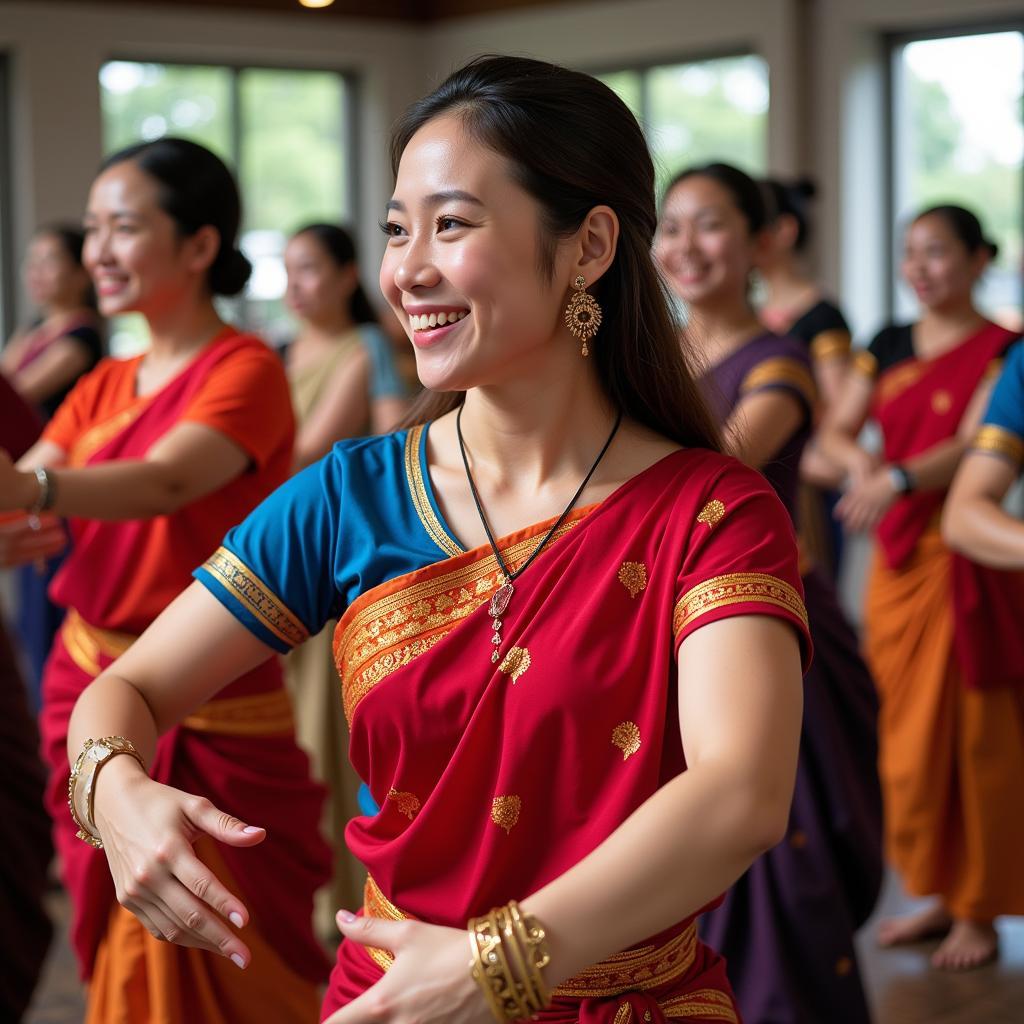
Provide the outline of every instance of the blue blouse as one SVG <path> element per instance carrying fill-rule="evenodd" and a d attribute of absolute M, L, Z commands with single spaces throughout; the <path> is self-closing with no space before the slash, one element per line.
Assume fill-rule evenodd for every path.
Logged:
<path fill-rule="evenodd" d="M 1024 465 L 1024 341 L 1016 343 L 1010 348 L 981 426 L 972 445 L 972 449 L 990 452 L 1008 459 L 1019 469 Z"/>
<path fill-rule="evenodd" d="M 444 525 L 429 479 L 426 461 L 427 426 L 419 426 L 387 435 L 340 441 L 325 458 L 303 470 L 272 494 L 225 537 L 222 546 L 193 575 L 254 635 L 283 654 L 319 631 L 364 592 L 397 577 L 462 553 L 462 548 Z"/>

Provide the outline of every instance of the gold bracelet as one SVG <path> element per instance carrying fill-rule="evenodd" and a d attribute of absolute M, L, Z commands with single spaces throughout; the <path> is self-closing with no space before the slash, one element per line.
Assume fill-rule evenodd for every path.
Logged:
<path fill-rule="evenodd" d="M 472 976 L 483 992 L 493 1015 L 501 1023 L 528 1019 L 550 1003 L 550 991 L 540 971 L 551 962 L 544 930 L 530 915 L 524 915 L 514 901 L 503 907 L 494 909 L 488 915 L 470 920 L 468 924 L 473 959 L 470 965 Z"/>
<path fill-rule="evenodd" d="M 131 741 L 121 736 L 110 736 L 97 740 L 87 739 L 71 770 L 68 785 L 68 805 L 72 818 L 78 829 L 75 837 L 98 849 L 104 848 L 94 818 L 95 781 L 100 768 L 112 758 L 120 754 L 126 754 L 134 757 L 145 772 L 147 767 L 141 755 Z M 84 784 L 84 815 L 79 814 L 76 800 L 80 783 Z"/>

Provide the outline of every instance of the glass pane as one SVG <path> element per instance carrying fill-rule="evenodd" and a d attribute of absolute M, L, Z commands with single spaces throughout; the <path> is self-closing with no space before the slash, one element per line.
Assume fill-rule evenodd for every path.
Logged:
<path fill-rule="evenodd" d="M 104 150 L 109 153 L 134 143 L 167 135 L 186 137 L 206 145 L 227 161 L 231 159 L 231 70 L 222 67 L 174 65 L 115 61 L 102 65 L 100 76 Z"/>
<path fill-rule="evenodd" d="M 633 113 L 636 118 L 642 122 L 642 80 L 641 73 L 636 71 L 619 71 L 595 76 L 619 95 Z"/>
<path fill-rule="evenodd" d="M 138 142 L 173 135 L 189 138 L 206 146 L 231 163 L 232 88 L 230 68 L 116 61 L 102 65 L 100 76 L 104 152 L 109 153 Z M 110 326 L 109 344 L 111 355 L 128 356 L 142 350 L 148 342 L 147 327 L 141 315 L 115 317 Z"/>
<path fill-rule="evenodd" d="M 346 82 L 342 76 L 334 72 L 249 69 L 240 74 L 241 139 L 240 178 L 245 205 L 242 245 L 255 268 L 246 296 L 246 321 L 249 326 L 279 341 L 292 330 L 281 301 L 286 284 L 282 253 L 289 234 L 308 221 L 344 221 L 349 215 L 349 178 Z"/>
<path fill-rule="evenodd" d="M 976 296 L 983 311 L 1012 327 L 1021 327 L 1022 210 L 1024 143 L 1024 94 L 1024 33 L 1004 32 L 917 41 L 901 47 L 895 55 L 894 168 L 895 213 L 897 218 L 896 267 L 898 272 L 901 226 L 919 209 L 937 203 L 955 203 L 967 207 L 980 218 L 987 235 L 999 244 L 1000 253 L 987 273 Z M 903 284 L 898 282 L 896 316 L 912 317 L 918 306 Z"/>
<path fill-rule="evenodd" d="M 674 173 L 691 164 L 719 160 L 734 164 L 755 175 L 762 175 L 766 168 L 767 115 L 769 99 L 768 67 L 756 54 L 653 68 L 648 73 L 649 106 L 648 127 L 649 140 L 658 170 L 659 193 Z"/>

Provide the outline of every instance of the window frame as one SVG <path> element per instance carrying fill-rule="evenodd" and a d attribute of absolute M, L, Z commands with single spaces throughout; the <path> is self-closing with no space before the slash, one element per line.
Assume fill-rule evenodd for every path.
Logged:
<path fill-rule="evenodd" d="M 16 277 L 13 232 L 13 185 L 12 181 L 13 159 L 11 119 L 13 115 L 11 103 L 10 76 L 11 63 L 9 54 L 0 51 L 0 348 L 12 336 L 17 320 L 15 315 Z"/>
<path fill-rule="evenodd" d="M 896 103 L 899 98 L 898 77 L 898 62 L 901 49 L 911 43 L 991 34 L 1015 32 L 1024 37 L 1024 16 L 1017 18 L 977 21 L 959 21 L 929 28 L 915 28 L 884 33 L 882 38 L 884 51 L 883 116 L 884 143 L 883 148 L 885 190 L 882 199 L 882 212 L 885 219 L 888 258 L 884 294 L 888 321 L 893 322 L 897 316 L 897 279 L 899 274 L 901 231 L 896 223 L 897 185 Z M 1021 231 L 1024 236 L 1024 162 L 1019 169 L 1021 203 Z M 1019 303 L 1024 314 L 1024 284 L 1021 285 Z M 1024 123 L 1024 104 L 1020 115 Z"/>

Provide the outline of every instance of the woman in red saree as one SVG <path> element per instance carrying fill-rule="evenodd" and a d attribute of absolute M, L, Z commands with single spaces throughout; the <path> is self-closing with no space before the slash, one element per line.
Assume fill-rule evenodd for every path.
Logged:
<path fill-rule="evenodd" d="M 1001 357 L 1016 335 L 984 319 L 973 307 L 971 289 L 990 259 L 991 250 L 974 215 L 958 207 L 938 207 L 921 214 L 908 228 L 903 271 L 925 310 L 917 325 L 886 328 L 854 358 L 852 375 L 822 435 L 822 448 L 849 473 L 849 485 L 836 510 L 850 530 L 876 530 L 877 544 L 865 601 L 866 652 L 880 691 L 880 770 L 885 804 L 886 854 L 912 895 L 938 897 L 924 912 L 883 923 L 878 936 L 884 946 L 944 935 L 931 963 L 945 969 L 969 969 L 991 960 L 998 950 L 995 916 L 1024 913 L 1024 881 L 1018 867 L 1024 851 L 1024 807 L 1019 780 L 1024 776 L 1024 646 L 1018 641 L 1022 578 L 992 573 L 947 548 L 938 529 L 948 486 L 979 422 Z M 854 442 L 869 412 L 881 428 L 884 444 L 881 464 Z"/>
<path fill-rule="evenodd" d="M 385 437 L 344 442 L 269 498 L 197 572 L 198 580 L 77 703 L 68 750 L 117 727 L 148 758 L 158 735 L 234 675 L 299 642 L 339 614 L 335 643 L 355 765 L 383 809 L 349 824 L 347 842 L 371 873 L 361 917 L 340 913 L 343 941 L 323 1012 L 335 1024 L 375 1021 L 484 1024 L 487 998 L 468 970 L 466 918 L 513 897 L 546 926 L 552 959 L 544 978 L 556 990 L 538 1016 L 551 1022 L 737 1021 L 722 959 L 697 940 L 693 920 L 784 830 L 792 792 L 800 714 L 800 651 L 809 654 L 793 533 L 785 511 L 761 477 L 717 451 L 717 435 L 688 372 L 650 250 L 656 223 L 653 168 L 640 128 L 623 103 L 596 79 L 540 62 L 499 56 L 473 62 L 412 108 L 397 130 L 382 287 L 413 343 L 422 380 L 435 394 L 416 428 Z M 188 850 L 188 796 L 155 784 L 132 757 L 113 757 L 96 785 L 95 822 L 135 912 L 192 922 L 178 937 L 247 955 L 224 919 L 240 905 Z"/>
<path fill-rule="evenodd" d="M 183 1020 L 222 1024 L 262 1011 L 295 1024 L 313 1019 L 326 967 L 310 929 L 311 894 L 327 873 L 327 851 L 315 834 L 323 792 L 309 779 L 308 762 L 295 743 L 291 711 L 276 659 L 253 668 L 163 736 L 150 764 L 155 779 L 255 812 L 277 833 L 240 860 L 238 849 L 201 838 L 196 849 L 247 896 L 256 984 L 228 961 L 195 950 L 160 943 L 118 904 L 104 854 L 79 840 L 68 814 L 68 722 L 76 700 L 188 584 L 191 567 L 214 549 L 220 536 L 289 475 L 294 428 L 285 376 L 275 355 L 260 340 L 222 324 L 212 305 L 213 294 L 233 294 L 243 286 L 249 266 L 234 247 L 239 207 L 234 183 L 220 159 L 196 144 L 170 139 L 124 151 L 107 160 L 89 195 L 86 253 L 106 314 L 137 310 L 146 315 L 154 339 L 147 354 L 130 360 L 106 360 L 79 383 L 16 470 L 6 458 L 0 461 L 0 501 L 8 508 L 48 508 L 68 519 L 73 546 L 52 586 L 53 599 L 68 610 L 44 675 L 43 750 L 50 771 L 47 798 L 64 879 L 73 903 L 72 939 L 89 992 L 89 1024 L 151 1020 Z M 274 882 L 285 874 L 295 887 L 287 899 Z M 285 842 L 282 835 L 294 828 L 305 842 Z"/>

